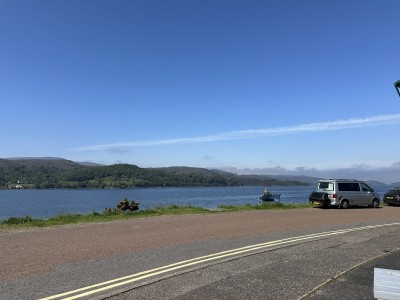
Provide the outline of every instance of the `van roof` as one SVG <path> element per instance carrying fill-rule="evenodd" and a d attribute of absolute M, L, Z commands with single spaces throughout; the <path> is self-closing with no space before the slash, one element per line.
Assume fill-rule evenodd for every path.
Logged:
<path fill-rule="evenodd" d="M 349 181 L 356 182 L 360 182 L 360 180 L 354 179 L 321 179 L 317 181 Z"/>

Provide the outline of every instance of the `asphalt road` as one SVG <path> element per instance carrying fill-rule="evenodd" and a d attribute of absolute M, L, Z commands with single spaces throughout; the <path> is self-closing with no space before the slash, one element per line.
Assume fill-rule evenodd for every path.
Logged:
<path fill-rule="evenodd" d="M 146 285 L 109 298 L 114 300 L 137 299 L 281 299 L 373 299 L 373 267 L 395 268 L 400 269 L 398 248 L 400 239 L 399 226 L 394 226 L 390 228 L 353 233 L 278 249 L 211 266 L 185 274 L 168 278 L 150 285 Z"/>
<path fill-rule="evenodd" d="M 205 215 L 175 216 L 141 219 L 119 222 L 16 231 L 0 231 L 0 299 L 39 299 L 120 278 L 152 270 L 151 276 L 138 280 L 119 285 L 114 281 L 101 286 L 102 290 L 79 299 L 100 299 L 107 295 L 111 299 L 301 299 L 329 299 L 327 294 L 336 299 L 372 299 L 371 267 L 386 259 L 386 265 L 400 269 L 395 260 L 400 243 L 400 225 L 393 225 L 295 241 L 280 244 L 273 241 L 285 241 L 289 238 L 337 230 L 400 222 L 400 207 L 386 207 L 379 209 L 358 208 L 345 210 L 333 209 L 308 209 L 281 211 L 259 211 Z M 154 269 L 179 262 L 252 245 L 271 242 L 263 248 L 216 258 L 155 275 Z M 64 295 L 55 299 L 65 299 L 90 290 L 85 290 L 74 294 Z M 339 294 L 337 286 L 343 291 L 345 285 L 351 290 L 347 293 Z M 352 274 L 358 270 L 364 270 L 366 275 L 362 272 Z"/>

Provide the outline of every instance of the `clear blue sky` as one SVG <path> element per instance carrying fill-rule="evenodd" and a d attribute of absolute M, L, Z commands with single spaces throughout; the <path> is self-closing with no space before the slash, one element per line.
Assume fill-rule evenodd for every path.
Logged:
<path fill-rule="evenodd" d="M 367 0 L 185 1 L 138 1 L 44 1 L 0 0 L 0 157 L 52 156 L 108 164 L 123 162 L 145 167 L 175 166 L 255 168 L 307 168 L 323 169 L 362 166 L 366 168 L 389 167 L 400 162 L 399 150 L 400 100 L 393 86 L 393 82 L 400 79 L 400 0 L 371 1 Z"/>

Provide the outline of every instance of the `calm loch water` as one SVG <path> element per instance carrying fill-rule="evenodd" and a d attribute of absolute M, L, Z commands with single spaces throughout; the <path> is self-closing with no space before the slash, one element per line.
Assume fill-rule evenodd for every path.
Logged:
<path fill-rule="evenodd" d="M 101 212 L 106 208 L 113 208 L 126 197 L 130 200 L 140 202 L 140 209 L 150 208 L 158 206 L 183 205 L 191 205 L 211 209 L 215 208 L 222 204 L 227 205 L 255 204 L 264 187 L 221 187 L 215 188 L 211 187 L 187 188 L 147 188 L 95 190 L 88 189 L 80 190 L 0 190 L 0 219 L 5 219 L 11 217 L 21 217 L 29 215 L 35 218 L 46 218 L 61 214 Z M 281 193 L 281 202 L 290 203 L 307 203 L 310 192 L 314 190 L 314 186 L 303 186 L 289 187 L 273 186 L 269 188 L 272 193 Z M 373 187 L 381 195 L 391 187 L 385 186 Z"/>

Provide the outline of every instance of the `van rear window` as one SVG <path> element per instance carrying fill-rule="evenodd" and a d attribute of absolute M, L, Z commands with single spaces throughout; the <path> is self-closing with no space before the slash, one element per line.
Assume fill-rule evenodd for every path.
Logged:
<path fill-rule="evenodd" d="M 332 182 L 319 182 L 318 185 L 318 190 L 320 190 L 333 191 L 334 189 L 334 183 Z"/>
<path fill-rule="evenodd" d="M 360 187 L 359 183 L 355 182 L 348 182 L 344 183 L 338 183 L 338 187 L 339 191 L 360 191 Z"/>

